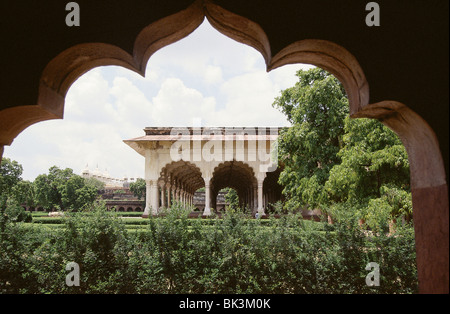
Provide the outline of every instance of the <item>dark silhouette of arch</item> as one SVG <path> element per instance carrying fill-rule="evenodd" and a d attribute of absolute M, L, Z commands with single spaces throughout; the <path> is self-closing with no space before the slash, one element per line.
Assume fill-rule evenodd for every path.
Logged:
<path fill-rule="evenodd" d="M 263 29 L 258 24 L 224 9 L 208 0 L 198 0 L 186 9 L 155 22 L 144 28 L 136 38 L 132 55 L 113 44 L 98 43 L 80 44 L 67 49 L 56 56 L 49 62 L 43 71 L 38 86 L 38 96 L 35 104 L 8 107 L 0 112 L 0 155 L 3 155 L 3 145 L 10 145 L 15 137 L 27 127 L 40 121 L 62 118 L 64 110 L 64 99 L 67 91 L 76 79 L 92 68 L 104 65 L 119 65 L 144 75 L 146 64 L 152 54 L 159 49 L 187 36 L 199 26 L 205 17 L 209 20 L 212 26 L 229 37 L 253 47 L 260 52 L 265 59 L 268 71 L 286 64 L 299 63 L 310 63 L 321 67 L 335 75 L 343 84 L 349 99 L 351 116 L 355 118 L 364 117 L 378 119 L 397 133 L 407 148 L 411 169 L 411 180 L 416 238 L 418 272 L 421 292 L 448 292 L 448 254 L 449 250 L 448 233 L 448 189 L 445 169 L 436 135 L 427 122 L 404 104 L 394 100 L 385 100 L 373 104 L 369 104 L 369 85 L 363 71 L 355 57 L 342 46 L 326 40 L 306 39 L 292 43 L 272 56 L 269 40 Z"/>

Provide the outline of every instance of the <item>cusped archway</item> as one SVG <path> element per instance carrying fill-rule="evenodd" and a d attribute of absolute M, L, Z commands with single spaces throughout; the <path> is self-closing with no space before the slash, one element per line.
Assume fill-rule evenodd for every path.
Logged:
<path fill-rule="evenodd" d="M 193 205 L 195 191 L 204 186 L 204 182 L 201 171 L 194 163 L 181 160 L 180 161 L 168 163 L 161 170 L 159 179 L 160 199 L 160 207 L 169 207 L 176 202 L 182 203 L 185 206 L 189 205 L 189 206 Z"/>
<path fill-rule="evenodd" d="M 160 178 L 169 182 L 176 184 L 177 182 L 186 186 L 191 190 L 196 190 L 204 186 L 204 180 L 203 180 L 200 168 L 190 162 L 181 160 L 176 162 L 172 162 L 163 167 L 160 173 Z"/>
<path fill-rule="evenodd" d="M 240 207 L 243 208 L 256 209 L 253 194 L 254 188 L 257 183 L 253 168 L 246 163 L 241 161 L 232 160 L 224 162 L 215 167 L 211 181 L 211 188 L 213 208 L 217 208 L 217 196 L 220 190 L 229 187 L 235 189 L 238 195 Z"/>
<path fill-rule="evenodd" d="M 268 71 L 286 64 L 297 63 L 310 63 L 326 69 L 342 82 L 348 95 L 352 117 L 366 117 L 378 119 L 392 129 L 399 135 L 407 149 L 411 167 L 411 180 L 419 280 L 422 292 L 448 292 L 448 254 L 449 250 L 448 233 L 448 188 L 444 165 L 436 135 L 429 125 L 423 119 L 404 104 L 394 100 L 387 100 L 373 104 L 369 104 L 369 85 L 362 69 L 355 57 L 343 47 L 330 41 L 313 39 L 302 39 L 289 45 L 273 56 L 270 49 L 270 44 L 264 31 L 258 24 L 224 9 L 208 0 L 198 0 L 184 10 L 155 22 L 143 29 L 136 39 L 132 55 L 112 44 L 94 43 L 81 44 L 63 51 L 47 64 L 36 87 L 39 95 L 34 103 L 5 109 L 0 112 L 0 156 L 5 145 L 11 145 L 15 137 L 27 127 L 37 122 L 63 117 L 65 94 L 74 81 L 88 70 L 101 65 L 120 65 L 143 75 L 146 64 L 152 54 L 159 49 L 189 35 L 207 17 L 213 27 L 232 38 L 257 49 L 265 59 Z"/>

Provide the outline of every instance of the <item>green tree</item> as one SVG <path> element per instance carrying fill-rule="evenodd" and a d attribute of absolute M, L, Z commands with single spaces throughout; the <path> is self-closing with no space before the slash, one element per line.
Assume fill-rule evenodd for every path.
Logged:
<path fill-rule="evenodd" d="M 35 202 L 47 210 L 56 209 L 64 209 L 62 193 L 64 189 L 65 184 L 71 177 L 75 175 L 72 169 L 68 168 L 63 170 L 56 166 L 52 166 L 49 170 L 49 174 L 42 174 L 37 177 L 34 182 L 35 194 Z"/>
<path fill-rule="evenodd" d="M 343 138 L 344 145 L 337 155 L 343 160 L 339 165 L 335 165 L 331 170 L 329 179 L 325 185 L 330 203 L 346 203 L 359 208 L 364 219 L 373 219 L 374 213 L 383 216 L 410 216 L 412 212 L 412 205 L 409 182 L 409 163 L 406 150 L 397 135 L 378 121 L 369 119 L 352 119 L 347 117 L 345 121 L 345 134 Z"/>
<path fill-rule="evenodd" d="M 31 215 L 26 213 L 24 209 L 21 205 L 23 204 L 32 205 L 32 195 L 31 183 L 27 181 L 23 181 L 21 177 L 24 168 L 16 161 L 13 161 L 7 158 L 3 158 L 1 163 L 0 170 L 0 228 L 2 232 L 5 230 L 5 225 L 6 221 L 31 221 Z"/>
<path fill-rule="evenodd" d="M 50 181 L 47 174 L 41 174 L 36 177 L 33 183 L 33 186 L 35 201 L 36 204 L 43 207 L 44 209 L 49 210 L 53 208 L 58 200 L 58 196 L 54 188 L 51 187 Z"/>
<path fill-rule="evenodd" d="M 226 188 L 222 190 L 226 193 L 225 196 L 225 200 L 228 205 L 229 208 L 232 209 L 237 210 L 239 207 L 239 198 L 237 193 L 235 189 L 231 188 Z"/>
<path fill-rule="evenodd" d="M 139 177 L 136 181 L 131 183 L 130 186 L 130 190 L 139 200 L 144 197 L 145 199 L 146 189 L 146 183 L 144 179 L 140 178 Z"/>
<path fill-rule="evenodd" d="M 54 166 L 49 169 L 49 174 L 42 174 L 37 177 L 33 183 L 35 195 L 35 203 L 38 204 L 47 210 L 56 209 L 69 209 L 78 210 L 90 205 L 94 202 L 98 194 L 96 186 L 86 183 L 85 179 L 78 175 L 74 174 L 72 169 L 69 168 L 63 169 Z"/>
<path fill-rule="evenodd" d="M 351 119 L 348 114 L 348 102 L 344 89 L 337 79 L 325 71 L 317 68 L 307 71 L 296 72 L 299 79 L 295 86 L 282 91 L 281 96 L 276 99 L 273 105 L 281 110 L 292 124 L 291 128 L 283 130 L 279 138 L 279 160 L 285 165 L 280 177 L 280 183 L 285 187 L 283 192 L 288 198 L 287 207 L 292 208 L 303 206 L 317 207 L 325 211 L 333 209 L 350 208 L 359 212 L 359 217 L 371 222 L 372 227 L 380 227 L 380 221 L 386 221 L 390 217 L 405 216 L 409 218 L 413 209 L 409 184 L 409 165 L 407 153 L 398 136 L 377 120 L 367 119 Z M 345 206 L 334 206 L 337 204 L 345 204 Z"/>
<path fill-rule="evenodd" d="M 16 200 L 18 204 L 21 204 L 29 206 L 34 206 L 34 191 L 32 182 L 25 180 L 21 180 L 17 182 L 17 184 L 12 187 L 12 192 L 11 190 L 12 197 Z"/>
<path fill-rule="evenodd" d="M 82 209 L 87 206 L 93 203 L 97 196 L 98 195 L 96 186 L 90 185 L 86 185 L 86 181 L 81 177 L 77 175 L 73 175 L 67 180 L 63 186 L 60 186 L 61 193 L 61 197 L 63 208 L 68 208 L 76 210 Z"/>
<path fill-rule="evenodd" d="M 2 203 L 6 203 L 6 201 L 12 194 L 13 189 L 16 184 L 22 180 L 21 176 L 23 171 L 23 167 L 16 161 L 13 161 L 8 158 L 2 158 L 0 169 L 0 194 Z"/>
<path fill-rule="evenodd" d="M 280 182 L 284 187 L 283 193 L 288 197 L 287 206 L 293 208 L 304 206 L 318 207 L 326 201 L 326 194 L 324 190 L 324 184 L 328 179 L 331 168 L 335 165 L 340 163 L 340 159 L 337 154 L 342 146 L 342 137 L 344 133 L 344 120 L 348 113 L 348 101 L 342 85 L 334 76 L 319 68 L 315 68 L 307 71 L 299 70 L 297 74 L 299 81 L 292 87 L 282 91 L 280 96 L 275 99 L 273 105 L 286 115 L 292 126 L 281 131 L 278 144 L 280 161 L 284 164 L 284 169 L 280 175 Z"/>

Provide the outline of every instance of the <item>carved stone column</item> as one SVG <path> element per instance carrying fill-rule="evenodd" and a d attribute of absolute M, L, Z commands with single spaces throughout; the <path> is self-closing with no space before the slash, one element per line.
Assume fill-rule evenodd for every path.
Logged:
<path fill-rule="evenodd" d="M 264 209 L 264 205 L 263 184 L 266 174 L 265 172 L 259 172 L 257 176 L 257 189 L 258 209 L 258 213 L 260 217 L 264 215 L 265 215 Z"/>
<path fill-rule="evenodd" d="M 205 206 L 203 214 L 203 216 L 210 216 L 211 214 L 211 191 L 210 182 L 211 178 L 209 177 L 205 178 L 204 177 L 205 185 Z"/>
<path fill-rule="evenodd" d="M 161 204 L 161 208 L 165 208 L 166 206 L 165 188 L 165 186 L 164 182 L 160 182 L 160 188 L 161 196 L 160 194 Z"/>
<path fill-rule="evenodd" d="M 151 194 L 152 192 L 151 199 L 152 215 L 156 215 L 158 214 L 159 204 L 159 190 L 157 181 L 152 181 L 151 188 Z"/>
<path fill-rule="evenodd" d="M 252 208 L 254 215 L 257 212 L 258 208 L 258 186 L 256 182 L 253 187 L 253 203 L 252 201 L 253 206 Z"/>
<path fill-rule="evenodd" d="M 149 217 L 151 210 L 152 203 L 151 198 L 151 182 L 150 180 L 146 180 L 146 198 L 145 203 L 146 205 L 144 210 L 143 217 L 145 218 Z"/>

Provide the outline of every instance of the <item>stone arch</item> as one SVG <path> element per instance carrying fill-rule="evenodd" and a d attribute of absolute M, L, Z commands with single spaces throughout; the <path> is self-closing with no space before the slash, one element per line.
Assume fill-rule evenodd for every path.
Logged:
<path fill-rule="evenodd" d="M 195 191 L 204 186 L 204 181 L 202 177 L 201 171 L 199 167 L 193 163 L 186 161 L 181 160 L 179 161 L 170 163 L 165 165 L 162 169 L 160 173 L 160 179 L 168 181 L 177 181 L 181 184 L 189 188 L 190 191 Z"/>
<path fill-rule="evenodd" d="M 343 47 L 325 40 L 307 39 L 298 41 L 288 46 L 272 57 L 268 37 L 259 25 L 241 16 L 234 14 L 207 0 L 198 0 L 186 9 L 149 25 L 140 33 L 136 39 L 132 55 L 115 46 L 101 43 L 77 45 L 62 52 L 48 63 L 42 74 L 38 87 L 38 97 L 35 104 L 12 107 L 2 110 L 0 114 L 0 155 L 2 155 L 4 145 L 11 145 L 15 137 L 27 127 L 40 121 L 62 118 L 64 109 L 64 98 L 68 89 L 77 78 L 90 69 L 102 65 L 120 65 L 143 75 L 146 63 L 152 54 L 159 49 L 187 36 L 198 27 L 206 16 L 213 27 L 229 37 L 253 47 L 260 52 L 265 59 L 268 71 L 287 64 L 298 63 L 310 63 L 321 67 L 335 75 L 343 84 L 349 99 L 351 116 L 378 119 L 395 131 L 401 138 L 407 149 L 411 167 L 411 178 L 419 280 L 422 292 L 448 291 L 448 254 L 449 250 L 448 233 L 448 188 L 442 157 L 435 133 L 423 119 L 404 104 L 396 101 L 387 100 L 374 104 L 369 104 L 369 87 L 363 71 L 355 57 Z"/>
<path fill-rule="evenodd" d="M 187 161 L 180 160 L 169 163 L 162 167 L 159 173 L 158 183 L 154 185 L 153 189 L 158 189 L 152 193 L 151 200 L 148 199 L 150 206 L 157 208 L 153 209 L 152 214 L 156 214 L 159 208 L 168 208 L 176 202 L 180 203 L 183 207 L 187 208 L 193 205 L 195 191 L 204 186 L 204 181 L 199 167 L 192 163 Z M 148 205 L 144 212 L 144 217 L 148 215 Z"/>
<path fill-rule="evenodd" d="M 217 198 L 218 193 L 222 188 L 229 187 L 235 189 L 239 197 L 239 202 L 242 207 L 254 208 L 254 204 L 252 196 L 253 194 L 253 187 L 256 183 L 255 173 L 252 167 L 246 163 L 241 161 L 231 160 L 233 161 L 225 161 L 214 168 L 211 181 L 212 203 L 214 208 L 216 208 Z"/>

